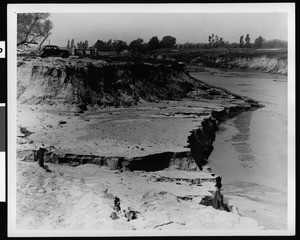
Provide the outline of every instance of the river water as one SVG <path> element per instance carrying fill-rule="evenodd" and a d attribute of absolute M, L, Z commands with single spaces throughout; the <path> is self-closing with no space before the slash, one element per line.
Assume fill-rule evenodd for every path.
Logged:
<path fill-rule="evenodd" d="M 223 189 L 224 197 L 228 199 L 230 203 L 236 206 L 243 215 L 251 217 L 255 219 L 267 229 L 280 230 L 287 228 L 287 181 L 288 177 L 287 170 L 287 77 L 279 75 L 245 71 L 221 71 L 217 69 L 205 69 L 208 71 L 202 72 L 189 72 L 192 76 L 209 84 L 222 87 L 240 95 L 249 97 L 262 103 L 265 107 L 252 111 L 242 113 L 236 117 L 221 124 L 214 143 L 214 149 L 209 159 L 209 165 L 215 173 L 222 176 Z"/>

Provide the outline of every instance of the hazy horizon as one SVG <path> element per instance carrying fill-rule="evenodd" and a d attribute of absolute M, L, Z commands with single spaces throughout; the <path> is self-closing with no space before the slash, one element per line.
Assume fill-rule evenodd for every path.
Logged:
<path fill-rule="evenodd" d="M 90 46 L 94 45 L 98 39 L 105 41 L 110 39 L 123 40 L 129 44 L 133 39 L 142 38 L 147 43 L 151 37 L 156 36 L 160 39 L 164 36 L 171 35 L 177 39 L 177 43 L 182 44 L 187 42 L 196 43 L 208 43 L 208 36 L 213 33 L 219 37 L 223 37 L 225 41 L 234 42 L 238 42 L 241 35 L 249 34 L 251 39 L 251 44 L 260 35 L 267 40 L 278 39 L 287 41 L 287 13 L 51 13 L 50 18 L 54 25 L 51 36 L 49 38 L 51 44 L 62 46 L 66 46 L 68 40 L 74 38 L 75 42 L 88 40 Z"/>

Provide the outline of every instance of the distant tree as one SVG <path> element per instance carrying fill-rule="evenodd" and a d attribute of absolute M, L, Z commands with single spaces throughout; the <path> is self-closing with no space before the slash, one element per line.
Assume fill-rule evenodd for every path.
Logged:
<path fill-rule="evenodd" d="M 214 33 L 212 33 L 211 38 L 211 44 L 214 48 L 215 41 L 215 37 Z"/>
<path fill-rule="evenodd" d="M 33 44 L 37 45 L 40 40 L 41 42 L 39 46 L 40 46 L 49 36 L 53 27 L 53 23 L 48 19 L 50 15 L 49 13 L 18 13 L 17 16 L 17 46 L 19 46 L 23 45 L 29 47 Z"/>
<path fill-rule="evenodd" d="M 249 48 L 251 46 L 250 42 L 250 38 L 249 34 L 247 34 L 245 39 L 246 43 L 245 42 L 245 47 Z"/>
<path fill-rule="evenodd" d="M 70 45 L 71 49 L 75 48 L 75 43 L 74 38 L 72 38 L 71 43 Z"/>
<path fill-rule="evenodd" d="M 229 47 L 232 48 L 237 48 L 241 45 L 240 44 L 236 42 L 233 42 L 226 45 Z"/>
<path fill-rule="evenodd" d="M 212 44 L 212 38 L 209 34 L 208 40 L 210 47 Z"/>
<path fill-rule="evenodd" d="M 208 48 L 208 45 L 205 43 L 193 43 L 187 42 L 185 43 L 180 45 L 182 49 L 183 48 L 185 49 L 200 48 Z"/>
<path fill-rule="evenodd" d="M 68 38 L 67 47 L 68 51 L 70 48 L 70 40 Z"/>
<path fill-rule="evenodd" d="M 174 47 L 174 46 L 176 43 L 176 38 L 171 36 L 164 36 L 160 42 L 161 49 L 162 48 L 170 48 Z"/>
<path fill-rule="evenodd" d="M 267 40 L 265 44 L 264 43 L 264 47 L 269 48 L 287 48 L 287 41 L 285 41 L 277 39 L 273 39 L 271 40 Z"/>
<path fill-rule="evenodd" d="M 209 44 L 210 48 L 213 48 L 214 46 L 214 34 L 210 35 L 209 34 L 208 41 L 209 39 Z"/>
<path fill-rule="evenodd" d="M 240 38 L 240 46 L 239 44 L 240 48 L 244 48 L 245 44 L 244 43 L 244 37 L 243 34 Z"/>
<path fill-rule="evenodd" d="M 114 51 L 118 54 L 128 47 L 126 42 L 121 40 L 116 40 L 112 43 L 112 47 Z"/>
<path fill-rule="evenodd" d="M 261 36 L 260 36 L 256 39 L 255 39 L 254 43 L 254 47 L 259 48 L 261 48 L 266 42 L 266 40 Z"/>
<path fill-rule="evenodd" d="M 185 49 L 189 49 L 194 47 L 192 43 L 188 42 L 187 42 L 183 44 L 183 48 Z"/>
<path fill-rule="evenodd" d="M 213 32 L 212 35 L 208 37 L 210 49 L 211 48 L 223 47 L 225 43 L 223 37 L 219 37 L 219 36 L 214 34 Z"/>
<path fill-rule="evenodd" d="M 128 48 L 128 46 L 126 42 L 122 40 L 114 40 L 110 39 L 106 42 L 101 40 L 97 40 L 95 44 L 92 46 L 95 48 L 99 51 L 109 52 L 110 51 L 116 51 L 117 53 L 117 54 L 124 50 Z"/>
<path fill-rule="evenodd" d="M 77 44 L 77 48 L 82 48 L 82 41 L 78 42 L 77 42 L 76 46 Z"/>
<path fill-rule="evenodd" d="M 95 44 L 94 43 L 94 48 L 95 48 L 99 51 L 106 51 L 107 45 L 104 41 L 100 40 L 97 40 Z"/>
<path fill-rule="evenodd" d="M 161 48 L 160 47 L 160 42 L 157 36 L 153 36 L 149 41 L 148 43 L 149 49 L 149 50 L 153 50 Z"/>
<path fill-rule="evenodd" d="M 86 49 L 88 48 L 88 40 L 85 40 L 84 44 L 83 42 L 83 48 Z"/>
<path fill-rule="evenodd" d="M 112 41 L 110 38 L 106 43 L 106 51 L 112 51 Z"/>
<path fill-rule="evenodd" d="M 77 45 L 78 48 L 85 50 L 88 48 L 88 42 L 86 39 L 83 43 L 83 41 L 78 42 Z"/>
<path fill-rule="evenodd" d="M 218 43 L 219 41 L 219 36 L 217 34 L 215 37 L 215 42 Z"/>
<path fill-rule="evenodd" d="M 223 37 L 220 37 L 218 43 L 218 47 L 227 47 L 228 49 L 228 46 L 226 45 L 224 40 Z"/>
<path fill-rule="evenodd" d="M 146 50 L 146 46 L 143 42 L 143 39 L 139 38 L 136 38 L 138 39 L 132 41 L 129 45 L 129 49 L 131 50 L 133 54 L 136 54 L 145 53 L 147 49 Z"/>
<path fill-rule="evenodd" d="M 80 42 L 77 42 L 77 48 L 79 48 L 83 49 L 84 47 L 84 43 L 82 41 L 78 41 Z"/>

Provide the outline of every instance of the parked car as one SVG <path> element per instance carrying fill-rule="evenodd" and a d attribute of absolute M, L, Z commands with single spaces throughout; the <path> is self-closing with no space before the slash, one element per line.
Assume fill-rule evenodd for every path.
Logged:
<path fill-rule="evenodd" d="M 44 58 L 44 57 L 55 56 L 59 56 L 63 58 L 68 58 L 70 56 L 70 52 L 67 50 L 63 50 L 58 47 L 59 46 L 51 45 L 47 45 L 45 46 L 44 46 L 40 54 L 40 56 Z"/>

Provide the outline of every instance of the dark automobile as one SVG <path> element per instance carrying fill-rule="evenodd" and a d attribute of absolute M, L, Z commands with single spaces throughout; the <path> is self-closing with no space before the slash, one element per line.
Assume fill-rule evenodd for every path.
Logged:
<path fill-rule="evenodd" d="M 59 56 L 63 58 L 68 58 L 70 54 L 68 50 L 61 50 L 58 46 L 52 45 L 46 45 L 42 50 L 40 56 L 44 58 L 44 57 L 55 56 Z"/>

